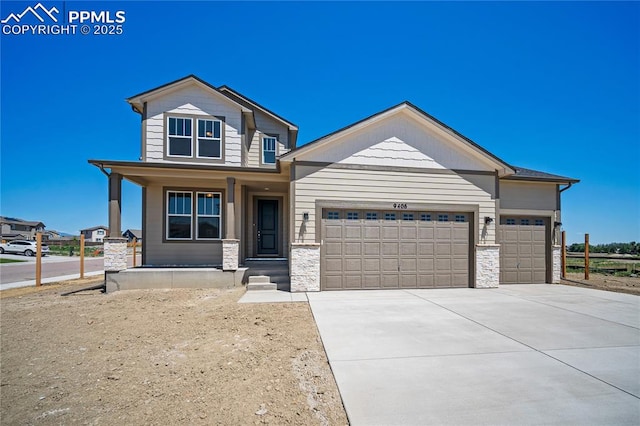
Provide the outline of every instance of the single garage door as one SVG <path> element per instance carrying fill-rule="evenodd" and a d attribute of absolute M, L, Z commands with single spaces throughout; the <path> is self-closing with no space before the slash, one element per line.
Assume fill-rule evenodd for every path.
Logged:
<path fill-rule="evenodd" d="M 469 287 L 469 259 L 470 213 L 348 210 L 323 209 L 321 229 L 323 243 L 321 251 L 321 290 L 331 290 Z"/>
<path fill-rule="evenodd" d="M 547 283 L 547 249 L 549 245 L 547 241 L 549 221 L 547 218 L 525 217 L 501 217 L 499 233 L 500 251 L 500 283 L 507 284 Z"/>

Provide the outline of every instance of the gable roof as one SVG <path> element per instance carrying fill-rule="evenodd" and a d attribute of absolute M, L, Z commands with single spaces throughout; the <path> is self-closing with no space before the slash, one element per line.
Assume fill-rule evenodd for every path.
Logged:
<path fill-rule="evenodd" d="M 127 98 L 126 100 L 137 113 L 142 113 L 143 109 L 143 105 L 146 100 L 168 91 L 173 90 L 182 86 L 186 86 L 190 84 L 194 84 L 202 88 L 210 93 L 220 97 L 236 105 L 243 113 L 251 113 L 252 110 L 234 100 L 217 89 L 216 87 L 194 75 L 190 73 L 190 75 L 149 90 L 140 93 Z"/>
<path fill-rule="evenodd" d="M 45 227 L 45 224 L 41 222 L 37 221 L 28 221 L 17 218 L 8 217 L 0 216 L 0 223 L 7 224 L 12 224 L 28 226 L 35 227 L 39 227 L 39 225 L 42 225 L 42 227 Z"/>
<path fill-rule="evenodd" d="M 270 110 L 238 92 L 226 85 L 219 86 L 217 89 L 221 92 L 237 102 L 242 104 L 246 104 L 245 106 L 258 109 L 274 118 L 279 121 L 292 130 L 298 130 L 298 126 L 282 117 L 274 112 Z"/>
<path fill-rule="evenodd" d="M 90 231 L 102 229 L 107 230 L 110 228 L 108 226 L 100 225 L 92 227 L 79 230 L 82 231 Z"/>
<path fill-rule="evenodd" d="M 470 139 L 455 130 L 408 101 L 405 101 L 401 103 L 374 114 L 361 120 L 308 143 L 289 152 L 280 158 L 281 161 L 292 161 L 296 155 L 304 154 L 324 145 L 329 143 L 339 137 L 349 133 L 363 128 L 377 121 L 404 111 L 409 111 L 421 117 L 434 124 L 439 128 L 464 144 L 477 154 L 504 169 L 504 174 L 510 174 L 515 173 L 514 168 Z"/>

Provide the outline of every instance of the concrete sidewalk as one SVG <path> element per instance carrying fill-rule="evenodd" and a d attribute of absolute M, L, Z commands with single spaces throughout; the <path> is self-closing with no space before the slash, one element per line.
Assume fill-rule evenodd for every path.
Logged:
<path fill-rule="evenodd" d="M 26 280 L 22 281 L 7 283 L 0 283 L 0 291 L 15 288 L 35 286 L 36 282 L 35 280 Z M 54 277 L 50 277 L 41 279 L 41 283 L 44 284 L 75 279 L 79 279 L 81 274 L 77 274 L 73 274 Z M 87 272 L 83 275 L 86 277 L 96 276 L 100 275 L 104 275 L 104 271 L 95 271 L 91 272 Z"/>
<path fill-rule="evenodd" d="M 352 425 L 416 425 L 439 424 L 473 425 L 552 424 L 640 424 L 640 298 L 630 295 L 557 285 L 511 285 L 492 290 L 462 289 L 395 291 L 365 291 L 308 293 L 309 301 L 350 420 Z"/>

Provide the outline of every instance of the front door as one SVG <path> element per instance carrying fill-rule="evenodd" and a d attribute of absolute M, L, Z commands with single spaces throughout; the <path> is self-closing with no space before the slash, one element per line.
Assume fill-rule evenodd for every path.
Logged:
<path fill-rule="evenodd" d="M 278 255 L 279 248 L 278 233 L 279 220 L 278 217 L 278 200 L 268 199 L 257 199 L 257 214 L 258 218 L 257 231 L 257 255 Z"/>

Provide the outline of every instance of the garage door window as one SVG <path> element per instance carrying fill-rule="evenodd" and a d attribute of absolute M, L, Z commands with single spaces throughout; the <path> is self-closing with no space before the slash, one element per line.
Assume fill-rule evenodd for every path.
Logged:
<path fill-rule="evenodd" d="M 339 212 L 335 211 L 329 211 L 327 214 L 327 219 L 334 219 L 332 220 L 340 219 L 340 215 Z"/>
<path fill-rule="evenodd" d="M 395 213 L 385 213 L 385 220 L 396 220 L 396 217 Z"/>
<path fill-rule="evenodd" d="M 407 221 L 413 221 L 414 219 L 414 214 L 412 213 L 403 213 L 403 220 Z"/>
<path fill-rule="evenodd" d="M 464 215 L 456 215 L 455 218 L 455 222 L 465 222 L 466 220 L 466 216 Z"/>
<path fill-rule="evenodd" d="M 431 221 L 432 219 L 431 214 L 421 214 L 421 221 Z"/>
<path fill-rule="evenodd" d="M 366 220 L 376 220 L 378 219 L 378 215 L 377 212 L 366 212 Z"/>
<path fill-rule="evenodd" d="M 449 219 L 447 214 L 439 214 L 438 217 L 438 221 L 441 222 L 447 222 Z"/>
<path fill-rule="evenodd" d="M 520 225 L 530 225 L 530 223 L 529 219 L 521 219 L 520 221 Z"/>
<path fill-rule="evenodd" d="M 536 219 L 535 222 L 535 226 L 544 226 L 544 220 L 542 219 Z"/>
<path fill-rule="evenodd" d="M 359 215 L 358 212 L 347 212 L 347 219 L 350 220 L 357 220 L 359 219 Z"/>

